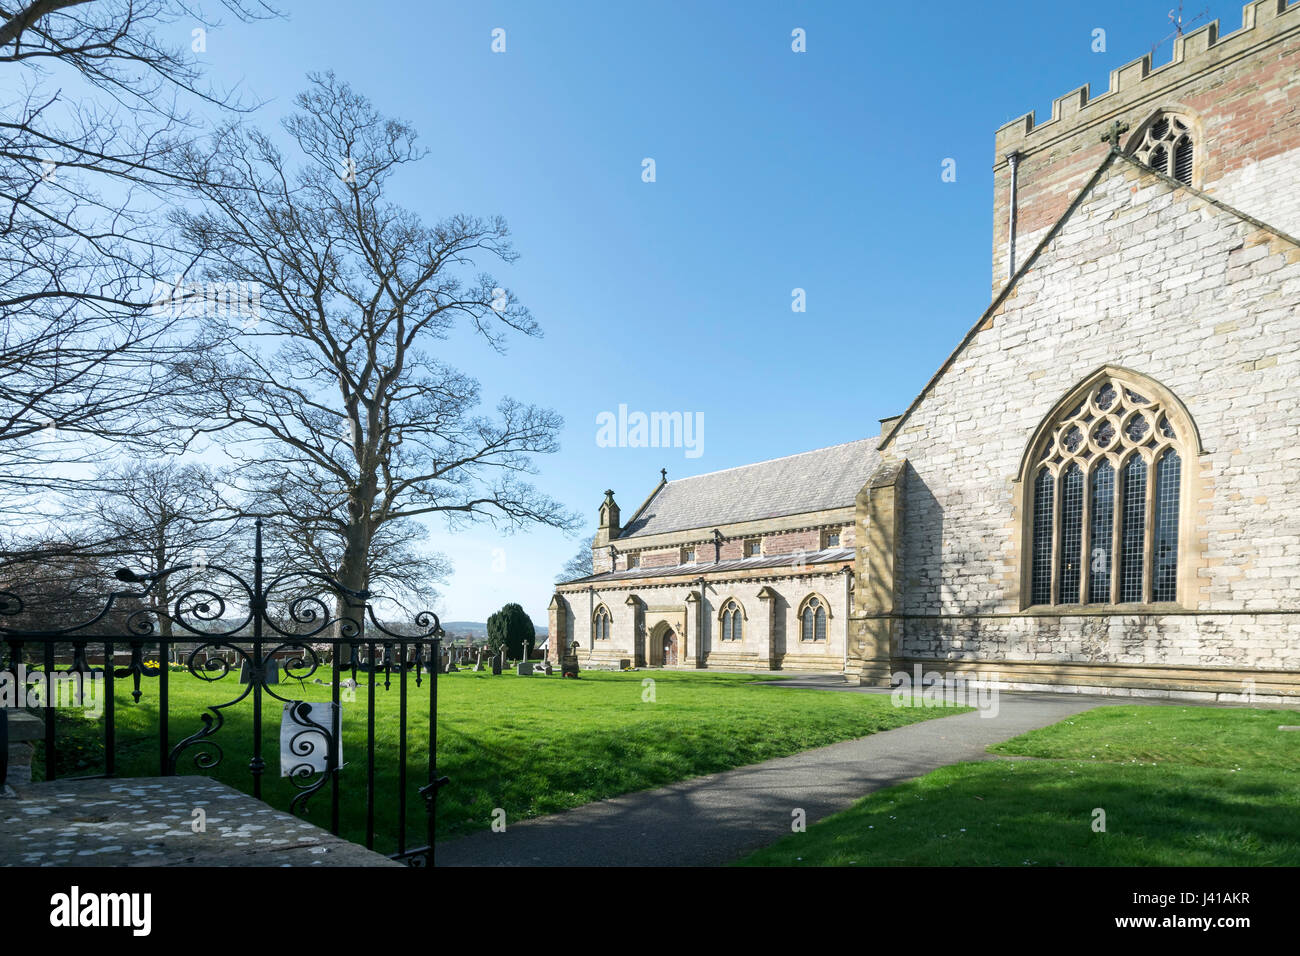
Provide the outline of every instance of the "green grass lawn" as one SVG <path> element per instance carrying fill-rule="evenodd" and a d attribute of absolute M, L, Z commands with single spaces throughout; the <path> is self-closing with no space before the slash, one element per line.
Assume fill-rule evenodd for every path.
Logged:
<path fill-rule="evenodd" d="M 830 865 L 1133 866 L 1300 865 L 1300 732 L 1278 732 L 1278 725 L 1300 723 L 1296 711 L 1156 706 L 1101 707 L 991 748 L 994 753 L 1042 758 L 957 764 L 872 794 L 857 804 L 740 861 L 744 865 Z M 1106 832 L 1093 831 L 1095 809 L 1105 810 Z"/>
<path fill-rule="evenodd" d="M 575 807 L 588 802 L 764 760 L 958 711 L 962 708 L 896 708 L 886 696 L 756 686 L 750 676 L 704 672 L 584 672 L 580 680 L 464 672 L 439 677 L 438 770 L 451 780 L 438 797 L 437 834 L 442 839 L 490 826 L 494 809 L 503 808 L 508 822 Z M 128 680 L 117 684 L 118 775 L 149 776 L 158 774 L 157 681 L 146 680 L 141 703 L 131 703 Z M 396 845 L 398 682 L 388 691 L 377 686 L 377 849 L 390 852 Z M 344 704 L 342 833 L 359 841 L 364 835 L 366 677 L 361 673 L 356 704 Z M 224 747 L 224 760 L 212 771 L 197 770 L 190 758 L 182 758 L 178 773 L 206 773 L 242 790 L 250 791 L 251 701 L 225 711 L 226 724 L 214 738 Z M 204 706 L 234 697 L 240 689 L 233 674 L 212 685 L 173 671 L 169 715 L 172 744 L 198 730 Z M 423 803 L 413 793 L 425 779 L 427 764 L 427 688 L 419 690 L 410 682 L 408 837 L 410 847 L 424 843 Z M 60 775 L 101 773 L 100 724 L 65 711 L 60 714 Z M 296 791 L 278 773 L 280 702 L 264 702 L 265 800 L 284 809 Z M 277 688 L 283 696 L 327 701 L 330 687 L 286 681 Z M 315 796 L 305 818 L 328 826 L 328 788 Z M 646 702 L 645 678 L 653 678 L 654 702 Z"/>

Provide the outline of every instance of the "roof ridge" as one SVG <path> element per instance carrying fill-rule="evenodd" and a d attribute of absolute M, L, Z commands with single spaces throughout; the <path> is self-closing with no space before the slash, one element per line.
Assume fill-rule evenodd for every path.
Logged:
<path fill-rule="evenodd" d="M 730 467 L 670 480 L 664 486 L 694 480 L 724 473 L 790 459 L 860 443 L 877 442 L 881 439 L 882 435 L 876 435 L 844 442 L 791 454 Z"/>
<path fill-rule="evenodd" d="M 1142 162 L 1134 156 L 1126 153 L 1118 153 L 1119 157 L 1136 167 L 1142 172 L 1153 175 L 1171 189 L 1185 190 L 1205 202 L 1257 227 L 1270 232 L 1292 245 L 1300 247 L 1300 240 L 1280 228 L 1262 220 L 1198 188 L 1182 182 L 1171 176 Z"/>

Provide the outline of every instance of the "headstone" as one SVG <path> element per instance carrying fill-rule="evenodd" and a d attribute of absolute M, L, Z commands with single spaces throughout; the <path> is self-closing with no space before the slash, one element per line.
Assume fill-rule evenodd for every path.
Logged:
<path fill-rule="evenodd" d="M 553 668 L 551 663 L 548 658 L 544 663 L 544 674 L 548 676 L 553 674 Z"/>
<path fill-rule="evenodd" d="M 519 676 L 531 676 L 533 672 L 533 664 L 529 661 L 520 661 L 516 666 L 516 674 Z"/>
<path fill-rule="evenodd" d="M 483 659 L 483 651 L 481 647 L 478 652 L 474 667 L 474 672 L 481 672 L 484 670 Z"/>
<path fill-rule="evenodd" d="M 502 672 L 502 656 L 494 653 L 491 657 L 491 666 L 493 675 L 500 675 Z"/>
<path fill-rule="evenodd" d="M 279 671 L 278 662 L 273 656 L 267 663 L 264 682 L 267 685 L 279 684 Z M 242 663 L 240 673 L 239 684 L 250 684 L 250 677 L 251 669 L 249 661 L 246 658 Z"/>

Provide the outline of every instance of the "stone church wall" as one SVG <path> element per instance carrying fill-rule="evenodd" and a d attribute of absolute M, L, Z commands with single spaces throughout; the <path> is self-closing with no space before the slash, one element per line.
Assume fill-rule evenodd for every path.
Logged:
<path fill-rule="evenodd" d="M 650 644 L 657 625 L 666 621 L 677 633 L 678 667 L 709 666 L 725 670 L 782 669 L 837 673 L 843 671 L 849 608 L 845 573 L 837 567 L 832 570 L 776 577 L 711 580 L 707 577 L 703 637 L 700 641 L 696 604 L 690 598 L 698 592 L 698 580 L 675 583 L 621 582 L 616 586 L 597 587 L 590 595 L 584 590 L 561 590 L 556 597 L 564 602 L 574 641 L 579 641 L 578 661 L 586 667 L 623 667 L 636 663 L 639 634 L 642 664 L 661 666 Z M 829 610 L 825 642 L 801 641 L 798 614 L 805 597 L 819 595 Z M 744 624 L 741 641 L 723 641 L 719 617 L 722 607 L 732 598 L 742 607 Z M 609 641 L 592 640 L 592 609 L 602 604 L 610 611 L 612 624 Z"/>
<path fill-rule="evenodd" d="M 908 461 L 903 534 L 897 576 L 902 614 L 896 657 L 958 661 L 1004 661 L 1300 669 L 1300 507 L 1300 422 L 1296 398 L 1300 385 L 1300 248 L 1118 159 L 1006 301 L 972 337 L 903 422 L 889 450 Z M 1179 397 L 1199 428 L 1204 453 L 1184 465 L 1196 469 L 1200 489 L 1193 526 L 1197 583 L 1179 598 L 1188 615 L 1123 613 L 1091 618 L 1021 612 L 1018 468 L 1031 434 L 1066 392 L 1098 368 L 1122 366 L 1157 380 Z"/>

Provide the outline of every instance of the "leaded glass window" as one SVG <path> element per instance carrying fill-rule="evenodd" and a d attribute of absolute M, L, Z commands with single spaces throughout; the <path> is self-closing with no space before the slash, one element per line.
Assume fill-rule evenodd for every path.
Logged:
<path fill-rule="evenodd" d="M 724 604 L 721 614 L 721 639 L 728 642 L 741 640 L 743 636 L 743 614 L 736 600 L 729 600 Z"/>
<path fill-rule="evenodd" d="M 1119 569 L 1120 579 L 1120 603 L 1141 602 L 1143 593 L 1144 541 L 1146 502 L 1146 462 L 1138 455 L 1133 455 L 1125 465 L 1123 471 L 1123 489 L 1121 544 Z"/>
<path fill-rule="evenodd" d="M 1086 397 L 1040 428 L 1027 460 L 1035 463 L 1026 487 L 1028 563 L 1026 582 L 1030 605 L 1053 605 L 1175 602 L 1178 598 L 1178 557 L 1183 479 L 1182 454 L 1190 435 L 1179 435 L 1186 413 L 1154 396 L 1161 391 L 1150 383 L 1124 382 L 1120 377 L 1105 376 L 1088 388 Z"/>
<path fill-rule="evenodd" d="M 1179 488 L 1181 461 L 1176 451 L 1169 449 L 1158 459 L 1155 481 L 1155 506 L 1153 597 L 1155 601 L 1175 601 L 1176 587 L 1179 506 Z"/>
<path fill-rule="evenodd" d="M 1113 545 L 1114 492 L 1114 470 L 1109 460 L 1102 460 L 1093 473 L 1091 481 L 1090 513 L 1090 574 L 1088 598 L 1089 603 L 1111 603 L 1111 573 Z"/>
<path fill-rule="evenodd" d="M 1043 467 L 1039 472 L 1035 487 L 1032 592 L 1034 605 L 1051 603 L 1051 550 L 1052 541 L 1054 476 L 1048 467 Z"/>
<path fill-rule="evenodd" d="M 1066 471 L 1061 482 L 1061 509 L 1060 585 L 1059 598 L 1061 603 L 1075 603 L 1079 602 L 1083 501 L 1083 472 L 1077 463 L 1072 463 Z"/>
<path fill-rule="evenodd" d="M 811 596 L 805 600 L 801 615 L 800 637 L 801 641 L 820 642 L 825 642 L 827 629 L 827 611 L 820 598 Z"/>
<path fill-rule="evenodd" d="M 593 623 L 593 639 L 599 641 L 609 640 L 611 619 L 610 613 L 604 605 L 600 605 L 596 610 Z"/>

